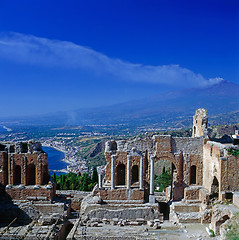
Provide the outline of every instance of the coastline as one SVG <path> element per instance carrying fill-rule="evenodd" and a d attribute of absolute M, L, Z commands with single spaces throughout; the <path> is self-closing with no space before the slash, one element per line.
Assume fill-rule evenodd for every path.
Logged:
<path fill-rule="evenodd" d="M 5 126 L 2 125 L 0 126 L 8 132 L 11 132 L 12 130 L 13 129 L 6 127 L 8 126 L 3 125 Z"/>
<path fill-rule="evenodd" d="M 67 173 L 69 172 L 67 168 L 70 163 L 66 158 L 66 155 L 67 151 L 65 151 L 58 147 L 50 145 L 51 144 L 42 143 L 42 147 L 46 147 L 54 149 L 57 151 L 64 153 L 64 158 L 59 160 L 60 161 L 61 161 L 67 164 L 66 168 L 55 170 L 49 169 L 49 172 L 60 173 Z"/>
<path fill-rule="evenodd" d="M 88 167 L 86 165 L 86 161 L 81 159 L 78 153 L 80 150 L 80 148 L 75 146 L 70 146 L 66 145 L 60 141 L 56 141 L 52 139 L 48 139 L 44 141 L 42 141 L 42 146 L 51 148 L 64 154 L 64 158 L 58 160 L 63 162 L 67 165 L 66 168 L 61 170 L 68 173 L 70 172 L 79 173 L 88 173 L 89 171 Z"/>
<path fill-rule="evenodd" d="M 53 146 L 49 144 L 43 143 L 42 142 L 42 147 L 49 147 L 61 152 L 63 152 L 65 154 L 68 152 L 56 146 Z"/>

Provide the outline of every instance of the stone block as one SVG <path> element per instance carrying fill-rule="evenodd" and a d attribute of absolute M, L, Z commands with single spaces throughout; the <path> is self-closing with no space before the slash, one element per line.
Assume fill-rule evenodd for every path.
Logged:
<path fill-rule="evenodd" d="M 89 225 L 92 227 L 98 227 L 98 222 L 93 222 Z"/>
<path fill-rule="evenodd" d="M 154 222 L 150 220 L 151 221 L 147 221 L 147 225 L 150 227 L 153 227 L 154 223 Z"/>
<path fill-rule="evenodd" d="M 149 202 L 150 204 L 154 204 L 155 202 L 155 195 L 149 195 Z"/>
<path fill-rule="evenodd" d="M 160 223 L 156 222 L 153 224 L 153 229 L 160 229 L 161 228 Z"/>

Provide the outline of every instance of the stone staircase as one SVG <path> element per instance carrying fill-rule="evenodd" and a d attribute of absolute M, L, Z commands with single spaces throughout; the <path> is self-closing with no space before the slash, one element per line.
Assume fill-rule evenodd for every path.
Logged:
<path fill-rule="evenodd" d="M 206 219 L 205 212 L 207 213 L 206 208 L 207 208 L 205 204 L 198 198 L 202 197 L 200 195 L 200 191 L 202 191 L 203 187 L 194 185 L 196 186 L 190 186 L 184 189 L 184 199 L 181 201 L 177 202 L 173 202 L 170 206 L 170 212 L 169 219 L 174 222 L 179 223 L 199 223 L 206 222 L 205 219 Z"/>
<path fill-rule="evenodd" d="M 200 223 L 201 221 L 201 214 L 200 210 L 201 206 L 201 203 L 188 203 L 185 201 L 182 201 L 178 202 L 173 202 L 170 207 L 170 220 L 174 222 L 181 223 Z"/>

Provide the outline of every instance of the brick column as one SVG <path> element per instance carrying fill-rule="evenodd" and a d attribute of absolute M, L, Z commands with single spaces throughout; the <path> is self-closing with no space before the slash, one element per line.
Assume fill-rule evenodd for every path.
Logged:
<path fill-rule="evenodd" d="M 130 189 L 131 187 L 131 157 L 129 154 L 127 157 L 127 189 Z"/>
<path fill-rule="evenodd" d="M 14 185 L 13 184 L 13 179 L 14 175 L 13 177 L 14 170 L 14 166 L 13 159 L 14 159 L 12 155 L 10 154 L 9 153 L 8 160 L 9 161 L 8 168 L 8 176 L 9 176 L 8 180 L 8 184 Z"/>
<path fill-rule="evenodd" d="M 143 185 L 143 156 L 141 156 L 140 159 L 140 190 L 143 190 L 144 186 Z"/>
<path fill-rule="evenodd" d="M 112 155 L 111 158 L 111 189 L 115 189 L 115 163 L 116 155 Z"/>
<path fill-rule="evenodd" d="M 26 168 L 26 159 L 25 154 L 22 154 L 22 178 L 21 183 L 25 185 L 26 185 L 27 181 L 26 176 L 27 169 Z"/>

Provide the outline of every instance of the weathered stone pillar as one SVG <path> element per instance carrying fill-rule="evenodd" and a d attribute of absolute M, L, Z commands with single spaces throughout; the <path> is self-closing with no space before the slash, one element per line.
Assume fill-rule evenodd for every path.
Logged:
<path fill-rule="evenodd" d="M 141 156 L 140 159 L 140 190 L 143 190 L 144 186 L 143 185 L 143 156 Z"/>
<path fill-rule="evenodd" d="M 98 173 L 98 179 L 99 189 L 102 189 L 103 188 L 102 183 L 102 174 L 100 173 Z"/>
<path fill-rule="evenodd" d="M 22 178 L 21 183 L 25 185 L 27 184 L 26 173 L 27 169 L 26 171 L 26 158 L 24 153 L 22 156 Z"/>
<path fill-rule="evenodd" d="M 155 157 L 151 156 L 150 159 L 150 191 L 149 202 L 151 203 L 155 203 L 154 188 L 154 163 Z"/>
<path fill-rule="evenodd" d="M 127 157 L 127 189 L 130 189 L 131 187 L 131 173 L 130 175 L 131 171 L 131 157 L 129 154 Z"/>
<path fill-rule="evenodd" d="M 115 189 L 115 163 L 116 155 L 112 155 L 111 158 L 111 189 Z"/>

